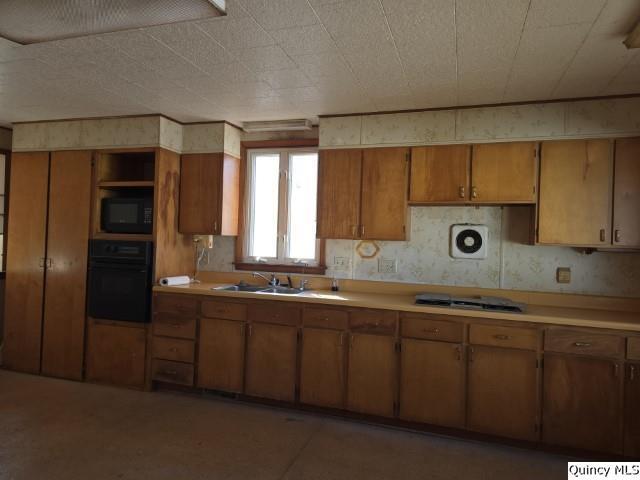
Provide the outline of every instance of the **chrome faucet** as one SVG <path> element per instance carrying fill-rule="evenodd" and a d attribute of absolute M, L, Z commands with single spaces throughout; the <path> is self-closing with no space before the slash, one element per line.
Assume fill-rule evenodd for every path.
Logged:
<path fill-rule="evenodd" d="M 274 287 L 279 285 L 279 281 L 275 273 L 270 273 L 271 277 L 270 279 L 268 278 L 264 275 L 258 272 L 253 272 L 252 275 L 254 278 L 258 276 L 262 278 L 267 281 L 268 285 L 273 286 L 275 286 Z"/>

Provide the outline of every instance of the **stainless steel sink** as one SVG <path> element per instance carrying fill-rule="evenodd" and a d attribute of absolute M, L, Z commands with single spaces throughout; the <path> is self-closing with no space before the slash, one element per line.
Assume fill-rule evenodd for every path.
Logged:
<path fill-rule="evenodd" d="M 233 286 L 218 287 L 212 288 L 215 290 L 238 292 L 267 293 L 274 294 L 295 295 L 303 292 L 299 289 L 291 288 L 282 286 L 278 286 L 274 287 L 268 286 L 242 285 L 231 285 Z"/>

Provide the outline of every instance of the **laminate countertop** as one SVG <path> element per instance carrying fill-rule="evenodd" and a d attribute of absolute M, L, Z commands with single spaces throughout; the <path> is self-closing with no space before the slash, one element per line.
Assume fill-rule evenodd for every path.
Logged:
<path fill-rule="evenodd" d="M 414 295 L 404 295 L 377 293 L 372 292 L 311 290 L 295 295 L 222 291 L 214 288 L 231 285 L 216 283 L 202 283 L 180 286 L 155 286 L 152 291 L 159 293 L 200 295 L 239 300 L 256 300 L 294 302 L 298 303 L 391 310 L 405 312 L 423 313 L 530 323 L 610 329 L 640 332 L 640 312 L 633 312 L 537 305 L 527 305 L 526 313 L 517 313 L 462 309 L 432 306 L 416 305 Z"/>

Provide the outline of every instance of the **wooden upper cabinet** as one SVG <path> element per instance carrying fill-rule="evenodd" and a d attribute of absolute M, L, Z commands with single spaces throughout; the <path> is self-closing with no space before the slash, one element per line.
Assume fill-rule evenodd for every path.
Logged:
<path fill-rule="evenodd" d="M 564 141 L 543 142 L 541 154 L 540 189 L 538 216 L 538 243 L 580 246 L 601 246 L 611 243 L 612 190 L 613 164 L 611 142 L 607 140 L 572 140 Z"/>
<path fill-rule="evenodd" d="M 468 361 L 467 425 L 469 429 L 484 433 L 525 440 L 535 440 L 539 437 L 538 418 L 539 407 L 537 364 L 537 353 L 532 351 L 495 347 L 474 346 L 469 348 Z"/>
<path fill-rule="evenodd" d="M 188 154 L 181 157 L 179 221 L 179 232 L 186 234 L 206 234 L 234 236 L 238 234 L 238 220 L 240 200 L 239 196 L 240 186 L 240 159 L 221 153 L 208 153 L 206 154 Z"/>
<path fill-rule="evenodd" d="M 350 239 L 357 238 L 359 233 L 362 162 L 362 149 L 345 149 L 343 150 L 321 150 L 319 158 L 319 169 L 317 215 L 317 238 Z"/>
<path fill-rule="evenodd" d="M 517 142 L 511 143 L 477 144 L 473 146 L 473 151 L 471 169 L 472 175 L 470 196 L 471 202 L 484 203 L 535 203 L 536 199 L 537 169 L 537 144 L 533 142 Z"/>
<path fill-rule="evenodd" d="M 405 148 L 378 148 L 374 149 L 365 149 L 363 153 L 361 215 L 361 226 L 360 237 L 365 239 L 380 240 L 406 240 L 408 171 L 409 149 Z"/>
<path fill-rule="evenodd" d="M 49 152 L 15 153 L 12 158 L 10 173 L 11 200 L 9 206 L 7 252 L 6 268 L 7 272 L 5 298 L 3 364 L 6 368 L 33 373 L 40 372 L 45 251 L 46 240 L 49 161 Z"/>
<path fill-rule="evenodd" d="M 603 452 L 622 453 L 622 398 L 623 364 L 617 361 L 576 355 L 546 354 L 544 362 L 543 437 L 545 443 Z"/>
<path fill-rule="evenodd" d="M 637 211 L 640 204 L 640 138 L 616 139 L 615 148 L 615 162 L 613 212 L 613 245 L 628 247 L 640 247 L 640 216 Z"/>
<path fill-rule="evenodd" d="M 46 275 L 42 346 L 42 370 L 43 374 L 79 380 L 82 379 L 85 335 L 87 262 L 90 222 L 92 155 L 91 151 L 60 151 L 51 154 L 47 252 L 49 263 Z"/>
<path fill-rule="evenodd" d="M 447 145 L 443 146 L 416 147 L 411 149 L 410 188 L 409 202 L 417 204 L 432 203 L 463 203 L 468 200 L 470 179 L 470 169 L 471 147 L 467 145 Z"/>

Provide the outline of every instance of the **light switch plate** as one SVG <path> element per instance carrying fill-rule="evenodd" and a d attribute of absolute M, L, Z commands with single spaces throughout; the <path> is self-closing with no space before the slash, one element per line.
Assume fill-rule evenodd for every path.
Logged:
<path fill-rule="evenodd" d="M 571 269 L 567 267 L 559 267 L 558 269 L 557 267 L 556 277 L 557 283 L 569 284 L 571 281 Z"/>
<path fill-rule="evenodd" d="M 334 257 L 333 268 L 334 270 L 341 271 L 345 271 L 349 270 L 350 264 L 351 263 L 349 258 L 347 257 Z"/>
<path fill-rule="evenodd" d="M 378 260 L 378 273 L 397 273 L 397 264 L 396 259 L 380 258 Z"/>

